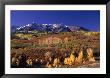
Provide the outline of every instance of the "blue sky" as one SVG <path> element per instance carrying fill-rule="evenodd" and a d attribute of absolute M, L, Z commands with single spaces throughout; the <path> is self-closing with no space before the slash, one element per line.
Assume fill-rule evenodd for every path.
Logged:
<path fill-rule="evenodd" d="M 23 26 L 27 24 L 31 24 L 33 21 L 34 19 L 34 22 L 41 24 L 45 23 L 49 24 L 58 23 L 62 23 L 66 25 L 74 25 L 84 27 L 90 30 L 95 31 L 99 31 L 100 29 L 100 11 L 96 10 L 86 10 L 88 11 L 84 10 L 86 11 L 82 10 L 58 10 L 60 11 L 56 10 L 50 10 L 52 11 L 48 10 L 12 10 L 11 13 L 11 27 L 12 25 Z"/>

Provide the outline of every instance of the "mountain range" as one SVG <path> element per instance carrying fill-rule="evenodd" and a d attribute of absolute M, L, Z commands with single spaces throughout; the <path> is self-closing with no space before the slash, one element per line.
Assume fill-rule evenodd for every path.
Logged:
<path fill-rule="evenodd" d="M 83 27 L 75 26 L 69 26 L 61 24 L 38 24 L 34 22 L 32 24 L 28 24 L 24 26 L 14 26 L 16 25 L 11 26 L 11 32 L 22 32 L 35 31 L 35 30 L 38 31 L 43 31 L 55 33 L 63 32 L 67 32 L 78 31 L 82 30 L 85 31 L 89 31 L 89 30 Z"/>

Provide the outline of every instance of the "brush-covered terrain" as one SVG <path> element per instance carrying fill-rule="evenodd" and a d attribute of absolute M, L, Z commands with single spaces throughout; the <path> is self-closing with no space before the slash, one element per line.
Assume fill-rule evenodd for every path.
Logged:
<path fill-rule="evenodd" d="M 85 31 L 80 31 L 68 32 L 54 33 L 50 33 L 44 32 L 32 31 L 35 33 L 13 33 L 11 36 L 11 66 L 14 67 L 53 67 L 65 67 L 63 68 L 72 67 L 100 67 L 99 63 L 100 59 L 100 34 L 99 32 Z"/>

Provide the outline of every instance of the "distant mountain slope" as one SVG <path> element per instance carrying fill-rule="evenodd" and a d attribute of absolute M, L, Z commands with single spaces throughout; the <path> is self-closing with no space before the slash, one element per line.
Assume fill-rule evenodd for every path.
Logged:
<path fill-rule="evenodd" d="M 43 24 L 31 23 L 33 24 L 28 24 L 25 26 L 17 27 L 19 26 L 16 27 L 12 26 L 11 29 L 12 32 L 21 32 L 19 31 L 25 32 L 37 30 L 35 31 L 43 31 L 57 33 L 62 32 L 66 32 L 79 31 L 81 30 L 86 31 L 90 31 L 87 29 L 82 27 L 76 26 L 68 26 L 60 24 Z"/>

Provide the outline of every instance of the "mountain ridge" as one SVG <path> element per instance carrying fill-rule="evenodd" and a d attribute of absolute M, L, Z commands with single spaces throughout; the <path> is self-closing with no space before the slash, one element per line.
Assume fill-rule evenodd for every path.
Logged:
<path fill-rule="evenodd" d="M 33 30 L 40 31 L 44 31 L 54 33 L 67 32 L 80 31 L 91 31 L 83 27 L 77 26 L 69 26 L 61 24 L 38 24 L 34 22 L 35 23 L 24 25 L 26 26 L 17 26 L 16 28 L 14 24 L 11 28 L 11 32 L 22 32 L 35 31 Z"/>

